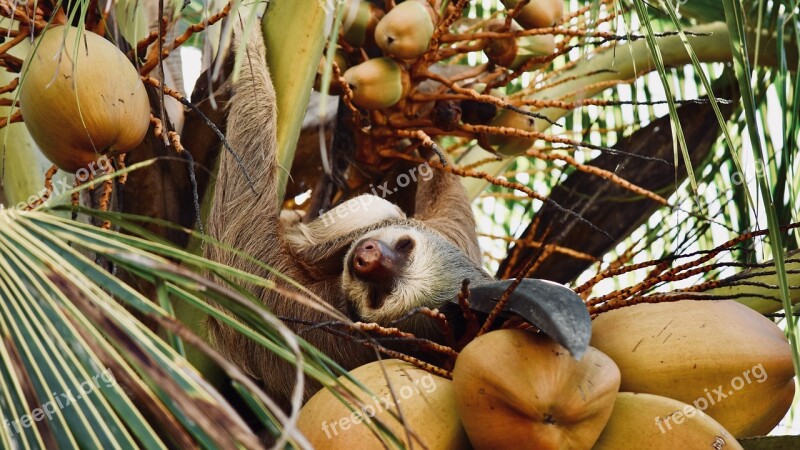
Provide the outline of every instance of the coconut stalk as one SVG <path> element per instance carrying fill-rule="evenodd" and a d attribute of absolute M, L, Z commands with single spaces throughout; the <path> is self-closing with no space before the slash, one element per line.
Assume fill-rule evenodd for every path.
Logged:
<path fill-rule="evenodd" d="M 590 59 L 583 59 L 571 70 L 565 72 L 551 81 L 555 86 L 537 92 L 524 99 L 576 101 L 592 97 L 608 88 L 607 82 L 617 80 L 621 83 L 656 69 L 656 64 L 645 40 L 639 40 L 601 50 Z M 705 63 L 730 61 L 732 57 L 730 39 L 727 24 L 723 22 L 714 22 L 686 30 L 688 40 L 700 62 Z M 691 58 L 679 36 L 670 36 L 657 39 L 665 66 L 682 66 L 692 63 Z M 466 178 L 462 180 L 470 199 L 474 199 L 485 189 L 488 183 L 481 179 Z M 466 165 L 493 157 L 490 153 L 475 147 L 458 162 Z M 511 158 L 501 161 L 489 163 L 481 166 L 480 170 L 495 175 L 504 172 L 513 161 Z M 555 121 L 570 113 L 570 110 L 555 108 L 545 108 L 534 111 Z M 759 54 L 762 64 L 775 65 L 775 53 L 764 48 Z M 536 119 L 533 131 L 543 132 L 551 126 L 548 122 Z M 575 78 L 558 85 L 558 81 L 567 77 Z M 704 35 L 690 35 L 689 32 Z M 501 147 L 499 153 L 504 153 Z"/>
<path fill-rule="evenodd" d="M 267 51 L 267 59 L 277 97 L 277 124 L 278 162 L 284 170 L 279 172 L 278 191 L 279 200 L 283 198 L 296 147 L 311 94 L 318 65 L 323 53 L 326 37 L 325 28 L 328 17 L 327 12 L 318 0 L 271 0 L 262 23 L 262 27 Z"/>
<path fill-rule="evenodd" d="M 702 292 L 707 294 L 722 298 L 731 298 L 763 314 L 773 313 L 782 309 L 781 296 L 777 274 L 775 270 L 774 261 L 770 261 L 764 264 L 764 268 L 746 270 L 722 281 L 723 286 Z M 786 254 L 785 269 L 788 285 L 793 288 L 790 291 L 790 300 L 792 304 L 800 303 L 800 290 L 793 287 L 800 286 L 800 253 Z"/>

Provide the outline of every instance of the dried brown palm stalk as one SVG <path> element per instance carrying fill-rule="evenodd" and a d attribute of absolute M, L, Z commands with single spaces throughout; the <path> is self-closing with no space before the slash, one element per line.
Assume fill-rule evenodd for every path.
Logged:
<path fill-rule="evenodd" d="M 579 294 L 586 292 L 603 280 L 644 269 L 651 269 L 644 280 L 637 284 L 616 290 L 602 296 L 589 298 L 586 302 L 590 309 L 591 314 L 596 315 L 622 307 L 639 303 L 655 303 L 688 299 L 729 299 L 750 298 L 755 295 L 751 292 L 742 292 L 741 296 L 729 293 L 722 295 L 713 291 L 723 287 L 751 285 L 747 279 L 753 279 L 752 285 L 767 288 L 775 288 L 767 283 L 755 279 L 775 273 L 769 271 L 774 263 L 752 264 L 720 261 L 712 262 L 722 255 L 736 249 L 740 245 L 757 237 L 768 235 L 767 229 L 742 234 L 709 251 L 701 251 L 683 255 L 675 255 L 656 260 L 622 266 L 611 267 L 600 272 L 591 279 L 574 289 Z M 687 288 L 682 288 L 668 293 L 654 292 L 655 288 L 666 283 L 676 282 L 701 275 L 712 275 L 727 267 L 735 267 L 749 269 L 765 269 L 766 271 L 746 271 L 732 278 L 720 279 L 716 276 Z M 781 227 L 782 231 L 800 228 L 800 222 Z M 799 263 L 796 253 L 787 257 L 787 263 Z M 679 264 L 678 260 L 693 258 L 689 261 Z M 795 271 L 787 268 L 787 273 L 795 276 Z M 775 300 L 774 296 L 765 299 Z"/>

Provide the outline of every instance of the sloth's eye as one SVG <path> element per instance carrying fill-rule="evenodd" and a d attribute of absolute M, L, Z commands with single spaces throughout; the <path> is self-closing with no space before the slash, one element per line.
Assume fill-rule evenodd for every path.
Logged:
<path fill-rule="evenodd" d="M 405 237 L 400 239 L 399 239 L 395 245 L 395 250 L 406 253 L 410 252 L 414 247 L 414 242 L 411 238 Z"/>

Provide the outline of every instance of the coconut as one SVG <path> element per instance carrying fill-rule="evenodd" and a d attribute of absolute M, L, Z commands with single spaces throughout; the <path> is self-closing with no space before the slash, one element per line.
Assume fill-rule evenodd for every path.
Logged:
<path fill-rule="evenodd" d="M 477 449 L 508 449 L 533 448 L 542 450 L 591 448 L 600 435 L 611 413 L 620 382 L 620 371 L 609 358 L 596 349 L 590 348 L 580 361 L 576 361 L 567 350 L 545 335 L 519 330 L 498 330 L 486 334 L 469 343 L 458 356 L 453 374 L 456 402 L 461 420 L 472 444 Z"/>
<path fill-rule="evenodd" d="M 323 75 L 328 63 L 325 55 L 323 55 L 319 64 L 318 67 L 313 88 L 318 92 L 322 92 L 322 81 Z M 347 56 L 343 50 L 337 49 L 334 54 L 334 58 L 333 58 L 342 74 L 348 70 L 349 66 L 349 62 Z M 328 89 L 328 95 L 339 95 L 343 94 L 341 86 L 337 80 L 333 78 L 333 72 L 331 68 L 331 78 Z"/>
<path fill-rule="evenodd" d="M 426 448 L 432 450 L 456 450 L 469 448 L 469 443 L 455 411 L 451 381 L 434 375 L 400 360 L 388 360 L 381 362 L 374 362 L 355 369 L 348 374 L 374 395 L 369 395 L 347 378 L 340 377 L 340 382 L 349 388 L 359 399 L 359 403 L 348 405 L 329 390 L 323 390 L 314 395 L 301 410 L 297 426 L 315 448 L 342 449 L 383 448 L 381 441 L 374 432 L 380 422 L 397 438 L 403 442 L 404 448 Z M 412 445 L 407 441 L 411 435 Z"/>
<path fill-rule="evenodd" d="M 365 0 L 350 0 L 345 5 L 342 26 L 342 36 L 345 42 L 355 47 L 363 47 L 374 43 L 375 28 L 384 14 L 382 10 L 373 4 Z"/>
<path fill-rule="evenodd" d="M 513 111 L 504 109 L 494 119 L 490 125 L 494 127 L 501 127 L 508 128 L 525 132 L 531 132 L 538 131 L 535 117 L 530 116 Z M 490 134 L 488 140 L 489 144 L 496 148 L 499 153 L 509 156 L 517 155 L 527 150 L 534 144 L 535 140 L 524 137 L 520 137 L 498 134 Z"/>
<path fill-rule="evenodd" d="M 527 29 L 552 27 L 559 23 L 563 15 L 563 10 L 564 4 L 563 0 L 531 0 L 528 4 L 524 6 L 520 12 L 515 18 L 518 23 Z M 521 0 L 501 0 L 504 5 L 509 11 L 514 9 Z"/>
<path fill-rule="evenodd" d="M 409 76 L 405 69 L 389 57 L 383 57 L 366 61 L 350 68 L 344 73 L 344 77 L 353 91 L 353 101 L 357 106 L 367 109 L 383 109 L 393 106 L 407 95 L 410 85 Z"/>
<path fill-rule="evenodd" d="M 686 404 L 673 399 L 655 395 L 624 392 L 617 395 L 612 414 L 598 441 L 592 449 L 597 450 L 641 449 L 656 450 L 674 450 L 681 449 L 704 450 L 742 450 L 742 447 L 728 431 L 710 416 Z"/>
<path fill-rule="evenodd" d="M 539 35 L 501 38 L 488 40 L 484 52 L 492 63 L 515 70 L 519 68 L 533 58 L 548 56 L 553 54 L 555 50 L 555 37 L 551 34 Z M 504 21 L 494 21 L 486 26 L 487 31 L 503 31 L 505 27 Z M 531 70 L 543 67 L 545 63 L 541 63 L 528 68 Z M 512 26 L 511 31 L 519 30 L 519 26 Z"/>
<path fill-rule="evenodd" d="M 429 48 L 436 24 L 436 16 L 429 4 L 421 1 L 408 0 L 396 6 L 381 19 L 375 30 L 375 36 L 376 42 L 380 49 L 388 56 L 406 60 L 414 59 L 424 54 Z"/>
<path fill-rule="evenodd" d="M 785 335 L 773 322 L 747 307 L 733 301 L 685 301 L 633 305 L 602 314 L 593 321 L 593 334 L 591 344 L 611 357 L 622 371 L 622 391 L 648 393 L 668 397 L 690 404 L 714 418 L 736 437 L 742 437 L 766 434 L 776 426 L 791 406 L 795 389 L 792 350 Z"/>
<path fill-rule="evenodd" d="M 28 55 L 22 68 L 22 81 L 20 89 L 20 105 L 24 121 L 33 139 L 48 159 L 65 171 L 74 172 L 92 162 L 101 155 L 113 155 L 129 151 L 141 143 L 149 127 L 150 107 L 148 97 L 137 71 L 123 53 L 107 40 L 91 32 L 84 32 L 74 27 L 59 26 L 47 29 Z"/>

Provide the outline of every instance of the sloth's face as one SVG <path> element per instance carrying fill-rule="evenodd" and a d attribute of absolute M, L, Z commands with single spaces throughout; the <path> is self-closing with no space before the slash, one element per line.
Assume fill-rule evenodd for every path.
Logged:
<path fill-rule="evenodd" d="M 477 267 L 456 247 L 437 233 L 423 227 L 403 226 L 390 226 L 367 232 L 351 246 L 345 257 L 342 279 L 342 288 L 353 310 L 361 320 L 387 325 L 420 307 L 438 308 L 457 294 L 464 279 L 484 278 L 489 276 L 482 269 Z"/>

